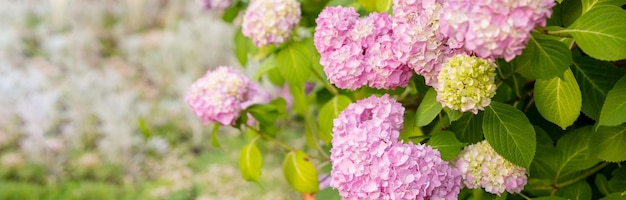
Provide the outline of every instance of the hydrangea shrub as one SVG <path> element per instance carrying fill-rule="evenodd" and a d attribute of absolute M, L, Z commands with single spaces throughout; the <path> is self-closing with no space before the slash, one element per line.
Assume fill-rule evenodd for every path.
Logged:
<path fill-rule="evenodd" d="M 243 37 L 236 37 L 236 53 L 252 60 L 241 67 L 261 65 L 253 80 L 266 79 L 279 86 L 287 85 L 293 103 L 288 110 L 282 97 L 257 103 L 239 104 L 254 97 L 252 83 L 241 74 L 208 78 L 210 72 L 191 87 L 187 100 L 202 122 L 220 123 L 251 132 L 256 136 L 242 151 L 241 169 L 247 181 L 257 181 L 263 177 L 246 175 L 260 173 L 260 153 L 255 152 L 252 160 L 246 152 L 260 142 L 273 143 L 277 151 L 286 152 L 283 168 L 287 182 L 306 199 L 330 194 L 345 199 L 448 199 L 503 198 L 519 199 L 544 198 L 624 198 L 622 165 L 626 158 L 620 147 L 626 145 L 626 109 L 624 105 L 626 44 L 626 14 L 621 1 L 553 0 L 388 0 L 326 1 L 252 0 L 246 3 L 239 2 L 223 15 L 241 12 Z M 286 144 L 280 135 L 295 134 L 307 141 L 299 145 Z M 296 133 L 281 128 L 282 120 L 302 123 Z M 258 123 L 247 123 L 252 116 Z M 218 144 L 215 132 L 213 144 Z M 260 48 L 249 48 L 253 43 Z"/>

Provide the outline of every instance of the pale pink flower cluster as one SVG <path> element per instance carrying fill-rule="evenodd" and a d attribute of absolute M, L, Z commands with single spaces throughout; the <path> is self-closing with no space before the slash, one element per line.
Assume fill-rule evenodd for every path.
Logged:
<path fill-rule="evenodd" d="M 476 144 L 467 146 L 458 156 L 456 162 L 456 166 L 462 174 L 464 184 L 470 189 L 479 188 L 483 188 L 488 192 L 499 195 L 503 193 L 505 190 L 510 193 L 517 193 L 521 192 L 527 182 L 526 171 L 524 168 L 515 165 L 506 160 L 494 151 L 487 141 L 483 141 Z"/>
<path fill-rule="evenodd" d="M 393 52 L 394 42 L 391 17 L 385 13 L 373 13 L 366 17 L 360 19 L 358 13 L 352 8 L 346 8 L 340 7 L 328 7 L 321 12 L 316 20 L 317 25 L 314 37 L 315 46 L 321 55 L 320 61 L 330 82 L 340 88 L 353 90 L 368 85 L 374 88 L 394 89 L 399 86 L 403 87 L 407 85 L 412 73 L 406 64 L 396 59 Z"/>
<path fill-rule="evenodd" d="M 437 85 L 437 76 L 444 61 L 455 54 L 465 52 L 457 46 L 447 44 L 447 38 L 439 33 L 439 16 L 442 10 L 442 0 L 394 0 L 393 12 L 394 16 L 393 20 L 394 46 L 394 53 L 401 62 L 404 62 L 418 74 L 424 76 L 426 84 L 432 86 Z"/>
<path fill-rule="evenodd" d="M 474 52 L 479 56 L 483 58 L 503 58 L 508 61 L 512 60 L 515 56 L 520 55 L 528 40 L 531 32 L 536 26 L 546 26 L 546 18 L 550 17 L 552 13 L 552 8 L 555 4 L 553 0 L 447 0 L 444 4 L 440 19 L 440 32 L 451 39 L 460 44 L 466 49 Z"/>
<path fill-rule="evenodd" d="M 211 10 L 223 10 L 227 8 L 232 4 L 232 0 L 197 0 L 198 3 L 201 4 L 204 9 Z"/>
<path fill-rule="evenodd" d="M 254 82 L 250 82 L 248 78 L 239 71 L 233 68 L 221 66 L 212 71 L 210 69 L 205 75 L 192 84 L 187 93 L 185 99 L 196 115 L 201 119 L 203 123 L 218 122 L 224 125 L 232 125 L 239 116 L 241 111 L 245 105 L 244 103 L 251 100 L 256 91 L 257 86 Z"/>
<path fill-rule="evenodd" d="M 338 190 L 340 195 L 345 199 L 456 199 L 461 188 L 461 177 L 457 169 L 448 166 L 448 163 L 442 160 L 438 151 L 422 144 L 404 143 L 398 141 L 399 133 L 402 128 L 404 108 L 396 101 L 385 95 L 381 97 L 372 96 L 349 105 L 334 121 L 331 160 L 332 165 L 330 186 Z"/>
<path fill-rule="evenodd" d="M 300 3 L 296 0 L 251 0 L 243 18 L 242 31 L 243 35 L 251 38 L 256 46 L 262 46 L 270 44 L 278 45 L 286 41 L 288 41 L 294 29 L 298 24 L 301 18 Z"/>

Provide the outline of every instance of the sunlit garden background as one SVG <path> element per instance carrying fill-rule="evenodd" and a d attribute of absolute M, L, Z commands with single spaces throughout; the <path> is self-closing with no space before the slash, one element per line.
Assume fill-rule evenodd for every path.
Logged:
<path fill-rule="evenodd" d="M 103 1 L 97 0 L 73 1 L 61 0 L 8 0 L 0 2 L 0 98 L 0 199 L 28 200 L 35 199 L 292 199 L 294 194 L 285 181 L 279 167 L 265 167 L 261 184 L 249 183 L 242 179 L 238 169 L 238 149 L 246 143 L 237 129 L 221 128 L 222 151 L 210 145 L 211 125 L 203 126 L 183 101 L 184 94 L 190 84 L 208 69 L 220 65 L 237 65 L 233 52 L 233 26 L 222 22 L 221 16 L 205 10 L 194 1 L 138 0 Z M 278 165 L 279 159 L 267 155 L 266 166 Z"/>

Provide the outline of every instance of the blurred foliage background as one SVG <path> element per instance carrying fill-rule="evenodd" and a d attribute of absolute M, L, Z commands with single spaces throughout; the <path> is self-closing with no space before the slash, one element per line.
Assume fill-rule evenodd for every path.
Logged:
<path fill-rule="evenodd" d="M 238 170 L 238 151 L 245 143 L 245 137 L 235 129 L 221 128 L 222 150 L 210 147 L 210 133 L 213 127 L 202 125 L 183 101 L 184 93 L 193 80 L 205 73 L 207 69 L 223 65 L 237 66 L 237 62 L 233 55 L 233 25 L 222 22 L 220 15 L 206 11 L 193 1 L 143 0 L 5 0 L 0 2 L 0 117 L 0 200 L 67 199 L 293 199 L 298 197 L 285 182 L 279 167 L 280 160 L 269 154 L 264 157 L 263 177 L 259 184 L 244 182 Z M 260 64 L 248 62 L 247 71 L 251 72 Z M 264 151 L 270 151 L 274 146 L 259 146 Z"/>

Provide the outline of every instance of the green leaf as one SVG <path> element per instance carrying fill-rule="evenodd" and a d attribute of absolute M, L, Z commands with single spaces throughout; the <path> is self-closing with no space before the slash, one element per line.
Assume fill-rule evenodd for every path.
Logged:
<path fill-rule="evenodd" d="M 342 199 L 337 190 L 330 187 L 328 187 L 315 194 L 315 199 L 324 200 L 342 200 Z"/>
<path fill-rule="evenodd" d="M 604 195 L 608 195 L 610 192 L 607 179 L 603 174 L 597 174 L 595 180 L 595 184 L 599 192 Z"/>
<path fill-rule="evenodd" d="M 603 104 L 609 91 L 617 81 L 624 73 L 613 65 L 604 61 L 600 61 L 587 57 L 574 57 L 574 63 L 572 66 L 572 70 L 581 90 L 582 96 L 582 112 L 589 117 L 597 121 L 599 120 Z"/>
<path fill-rule="evenodd" d="M 296 150 L 298 151 L 293 151 L 287 154 L 283 162 L 283 172 L 289 184 L 297 191 L 303 193 L 313 193 L 319 191 L 319 181 L 317 175 L 316 169 L 307 156 L 302 150 Z"/>
<path fill-rule="evenodd" d="M 608 186 L 612 192 L 615 192 L 626 191 L 626 167 L 622 166 L 619 168 L 615 169 L 612 173 L 613 177 L 608 182 Z"/>
<path fill-rule="evenodd" d="M 560 157 L 558 161 L 558 167 L 556 172 L 557 176 L 564 175 L 573 172 L 589 168 L 600 162 L 590 150 L 591 146 L 590 142 L 593 135 L 591 126 L 587 126 L 582 128 L 579 128 L 564 135 L 557 141 L 557 148 L 560 153 Z"/>
<path fill-rule="evenodd" d="M 551 79 L 536 79 L 534 96 L 537 108 L 540 114 L 547 120 L 560 126 L 563 130 L 574 123 L 574 122 L 578 117 L 580 113 L 582 102 L 581 92 L 571 70 L 567 69 L 565 72 L 562 79 L 555 77 Z"/>
<path fill-rule="evenodd" d="M 262 162 L 262 156 L 258 148 L 255 143 L 256 139 L 250 143 L 246 145 L 241 149 L 239 163 L 240 171 L 244 179 L 248 181 L 252 181 L 257 182 L 261 176 Z"/>
<path fill-rule="evenodd" d="M 348 7 L 350 4 L 354 3 L 354 0 L 333 0 L 329 1 L 326 5 L 327 6 L 339 6 Z"/>
<path fill-rule="evenodd" d="M 593 8 L 597 6 L 604 5 L 608 5 L 621 6 L 625 4 L 626 4 L 626 0 L 581 0 L 582 4 L 582 13 L 586 13 L 587 12 Z"/>
<path fill-rule="evenodd" d="M 406 112 L 404 115 L 404 124 L 403 128 L 400 133 L 400 140 L 405 141 L 409 141 L 413 138 L 424 136 L 424 134 L 419 126 L 418 128 L 414 125 L 415 121 L 415 113 L 411 112 Z"/>
<path fill-rule="evenodd" d="M 367 11 L 372 12 L 372 11 L 376 11 L 377 7 L 376 0 L 357 0 L 357 1 L 361 6 L 363 8 Z"/>
<path fill-rule="evenodd" d="M 290 86 L 301 85 L 307 80 L 311 73 L 311 54 L 307 47 L 305 43 L 301 42 L 296 42 L 290 44 L 278 52 L 275 58 L 277 66 L 282 76 L 289 82 Z"/>
<path fill-rule="evenodd" d="M 543 197 L 533 198 L 533 200 L 569 200 L 567 199 L 562 197 L 554 196 L 547 196 Z"/>
<path fill-rule="evenodd" d="M 422 127 L 427 125 L 435 119 L 435 117 L 439 114 L 442 109 L 441 103 L 436 100 L 437 93 L 434 89 L 430 88 L 426 93 L 416 112 L 416 117 L 415 126 Z"/>
<path fill-rule="evenodd" d="M 537 33 L 532 33 L 526 48 L 524 49 L 520 58 L 518 59 L 526 59 L 530 60 L 529 64 L 531 72 L 535 78 L 549 79 L 555 77 L 563 77 L 563 73 L 569 66 L 572 62 L 572 57 L 571 52 L 565 44 L 552 37 Z"/>
<path fill-rule="evenodd" d="M 603 160 L 611 162 L 620 162 L 626 160 L 626 155 L 623 148 L 626 146 L 626 124 L 623 124 L 619 126 L 610 127 L 602 126 L 598 128 L 596 133 L 592 139 L 592 143 L 591 150 L 594 155 Z"/>
<path fill-rule="evenodd" d="M 578 45 L 584 52 L 593 57 L 600 60 L 614 61 L 619 60 L 626 59 L 626 28 L 626 11 L 619 7 L 610 5 L 595 6 L 581 16 L 565 30 L 561 31 L 555 31 L 552 33 L 569 33 L 576 41 Z"/>
<path fill-rule="evenodd" d="M 592 196 L 592 192 L 591 187 L 586 181 L 580 181 L 576 183 L 563 188 L 559 188 L 557 191 L 557 195 L 560 196 L 564 197 L 570 200 L 591 200 Z"/>
<path fill-rule="evenodd" d="M 240 10 L 238 6 L 230 6 L 225 10 L 223 15 L 222 16 L 223 21 L 230 23 L 232 23 L 234 20 L 238 15 Z M 233 2 L 234 5 L 237 2 Z"/>
<path fill-rule="evenodd" d="M 443 109 L 447 115 L 449 120 L 451 123 L 461 118 L 461 116 L 462 118 L 464 113 L 456 110 L 452 110 L 446 107 L 447 108 L 443 108 Z"/>
<path fill-rule="evenodd" d="M 285 113 L 281 113 L 279 109 L 276 105 L 272 104 L 253 104 L 246 109 L 255 119 L 261 123 L 271 123 L 273 124 L 279 116 L 283 115 Z M 280 99 L 283 101 L 285 100 Z"/>
<path fill-rule="evenodd" d="M 469 143 L 476 143 L 483 140 L 483 132 L 482 123 L 483 113 L 481 112 L 477 115 L 470 113 L 466 113 L 457 121 L 451 124 L 450 130 L 455 133 L 457 138 L 462 142 Z"/>
<path fill-rule="evenodd" d="M 376 0 L 376 11 L 379 12 L 387 12 L 391 9 L 392 5 L 392 0 Z"/>
<path fill-rule="evenodd" d="M 560 152 L 556 148 L 553 143 L 550 137 L 544 130 L 537 126 L 533 126 L 536 132 L 537 142 L 537 148 L 535 156 L 530 169 L 532 178 L 539 178 L 548 179 L 552 180 L 555 176 L 558 163 L 554 161 L 559 160 Z"/>
<path fill-rule="evenodd" d="M 485 112 L 482 123 L 485 138 L 496 152 L 512 163 L 528 169 L 534 157 L 536 149 L 536 137 L 535 132 L 527 117 L 519 110 L 510 105 L 497 102 L 491 102 L 491 105 L 485 108 Z"/>
<path fill-rule="evenodd" d="M 251 40 L 243 35 L 241 29 L 238 29 L 235 34 L 234 41 L 235 39 L 235 46 L 234 51 L 235 49 L 235 55 L 241 65 L 245 67 L 247 63 L 248 57 L 248 53 L 253 51 L 254 47 L 255 48 Z"/>
<path fill-rule="evenodd" d="M 253 116 L 255 120 L 257 120 L 260 126 L 262 132 L 267 134 L 274 135 L 279 131 L 275 126 L 275 122 L 277 118 L 285 115 L 285 105 L 286 103 L 284 99 L 277 99 L 268 104 L 256 104 L 249 106 L 246 110 L 249 114 Z"/>
<path fill-rule="evenodd" d="M 218 123 L 214 123 L 211 139 L 211 142 L 212 146 L 217 148 L 221 148 L 221 146 L 217 137 L 217 135 L 219 128 L 222 125 Z"/>
<path fill-rule="evenodd" d="M 275 58 L 273 54 L 266 59 L 264 60 L 259 68 L 251 80 L 260 81 L 262 76 L 265 74 L 270 72 L 271 70 L 276 69 L 276 67 Z"/>
<path fill-rule="evenodd" d="M 600 115 L 599 125 L 609 126 L 613 126 L 621 124 L 626 122 L 626 75 L 622 76 L 608 93 Z"/>
<path fill-rule="evenodd" d="M 626 195 L 623 195 L 618 192 L 617 193 L 613 193 L 608 195 L 605 197 L 599 200 L 626 200 Z"/>
<path fill-rule="evenodd" d="M 351 103 L 352 103 L 351 99 L 343 95 L 339 95 L 334 97 L 323 106 L 320 110 L 318 117 L 318 122 L 321 133 L 320 138 L 328 144 L 332 138 L 331 135 L 333 124 L 333 120 Z"/>
<path fill-rule="evenodd" d="M 448 161 L 454 159 L 458 155 L 461 150 L 466 144 L 458 141 L 455 136 L 453 132 L 448 131 L 444 131 L 433 135 L 427 143 L 430 146 L 435 149 L 439 150 L 442 159 Z"/>

